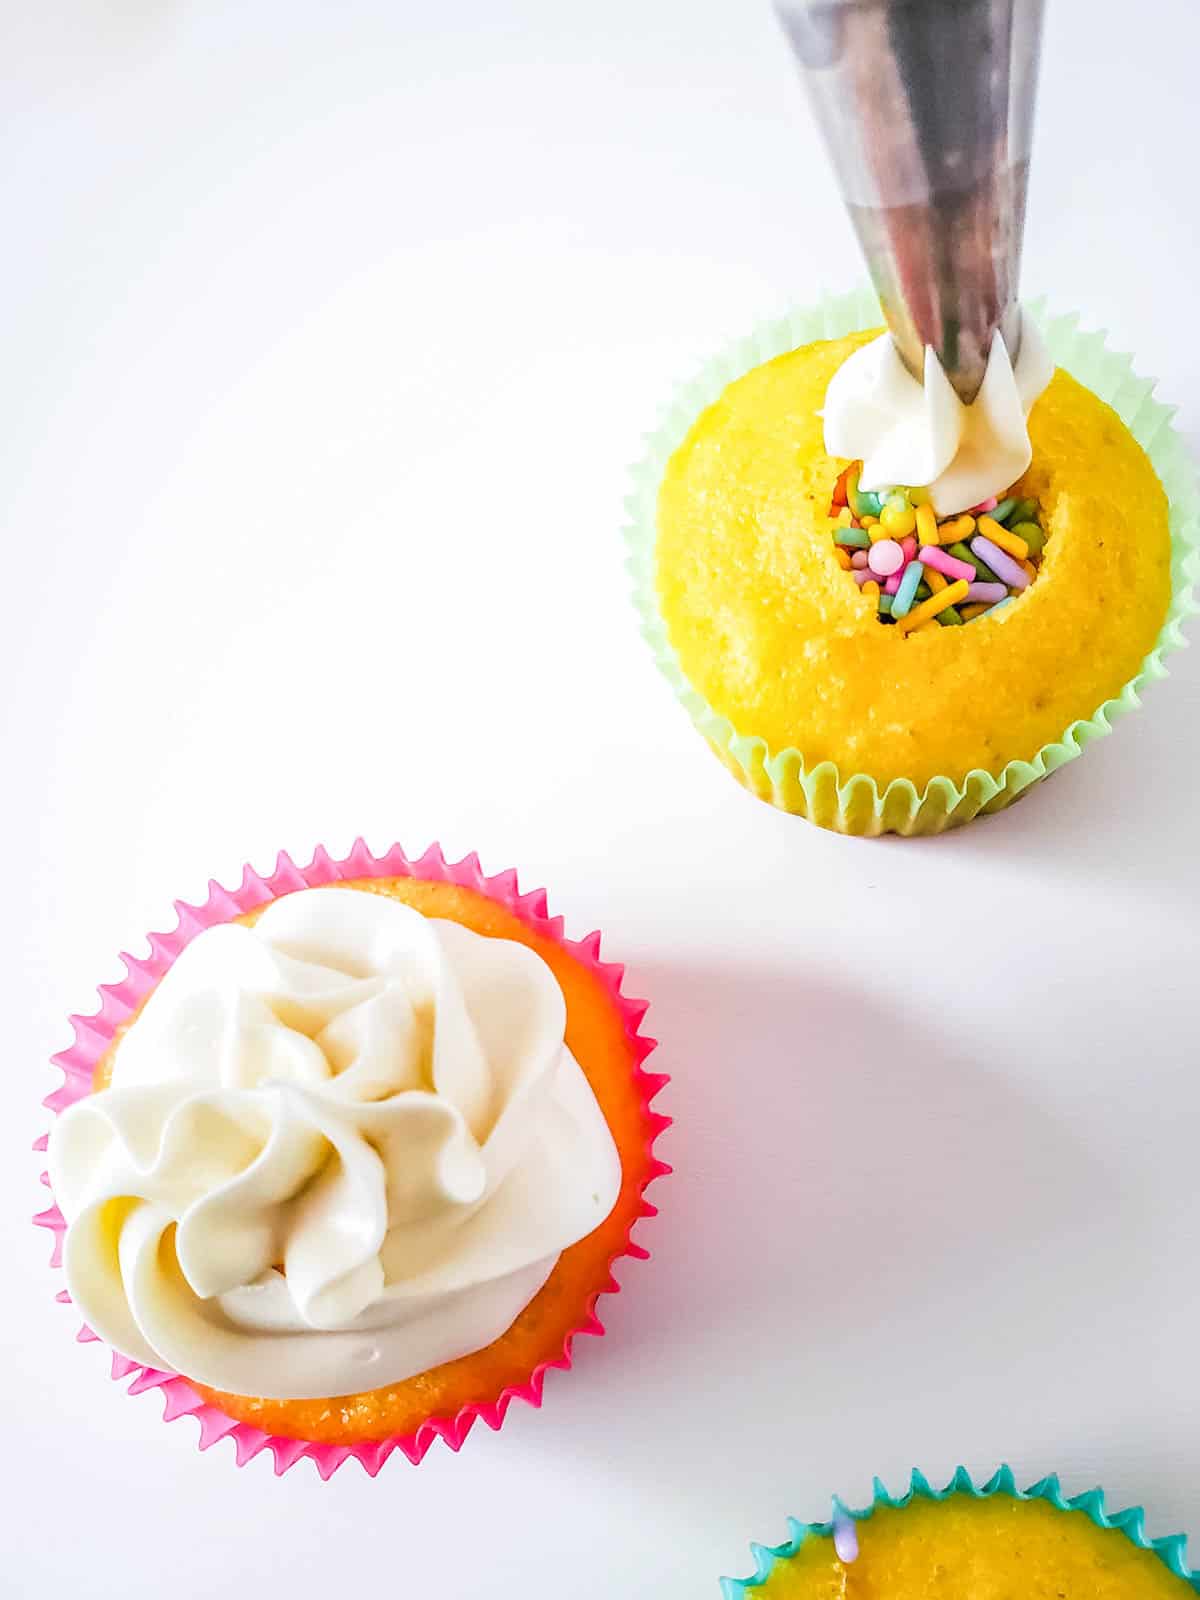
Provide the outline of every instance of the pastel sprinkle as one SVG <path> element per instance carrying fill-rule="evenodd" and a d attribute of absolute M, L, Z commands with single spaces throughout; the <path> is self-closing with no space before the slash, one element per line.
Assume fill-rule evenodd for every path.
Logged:
<path fill-rule="evenodd" d="M 918 506 L 916 513 L 916 526 L 919 546 L 935 545 L 940 542 L 939 530 L 935 513 L 928 503 Z"/>
<path fill-rule="evenodd" d="M 1002 611 L 1013 604 L 1013 598 L 1011 595 L 1006 598 L 995 605 L 989 608 L 989 615 L 994 615 Z"/>
<path fill-rule="evenodd" d="M 976 557 L 969 547 L 961 542 L 957 542 L 949 546 L 950 553 L 958 559 L 974 568 L 977 578 L 982 581 L 991 582 L 997 581 L 996 576 L 983 562 Z"/>
<path fill-rule="evenodd" d="M 1020 502 L 1014 497 L 1007 497 L 997 504 L 991 513 L 993 520 L 1002 524 L 1006 523 L 1011 514 Z"/>
<path fill-rule="evenodd" d="M 843 547 L 866 548 L 870 545 L 870 538 L 868 532 L 862 528 L 844 527 L 837 527 L 835 534 L 835 543 Z"/>
<path fill-rule="evenodd" d="M 975 603 L 963 608 L 961 613 L 962 621 L 968 622 L 983 614 L 990 609 L 989 605 L 982 603 Z"/>
<path fill-rule="evenodd" d="M 1020 563 L 1028 557 L 1028 546 L 1024 540 L 1014 532 L 1008 530 L 988 516 L 982 516 L 977 523 L 978 532 Z"/>
<path fill-rule="evenodd" d="M 948 607 L 968 597 L 969 585 L 965 580 L 960 580 L 944 589 L 941 593 L 933 595 L 905 615 L 897 625 L 902 633 L 909 631 L 936 617 L 938 613 Z"/>
<path fill-rule="evenodd" d="M 886 579 L 884 586 L 884 594 L 894 597 L 898 591 L 901 580 L 901 575 L 899 572 Z"/>
<path fill-rule="evenodd" d="M 1011 531 L 1026 543 L 1028 556 L 1041 556 L 1045 543 L 1045 534 L 1037 523 L 1027 520 L 1014 525 Z"/>
<path fill-rule="evenodd" d="M 859 489 L 860 472 L 856 469 L 847 480 L 846 490 L 848 502 L 857 517 L 862 517 L 865 513 L 878 516 L 881 509 L 880 499 L 877 495 Z"/>
<path fill-rule="evenodd" d="M 878 606 L 880 613 L 884 615 L 890 615 L 892 607 L 892 595 L 884 593 L 879 596 Z"/>
<path fill-rule="evenodd" d="M 865 566 L 861 568 L 853 570 L 850 575 L 860 587 L 869 582 L 877 582 L 875 575 Z"/>
<path fill-rule="evenodd" d="M 840 567 L 844 570 L 849 571 L 852 564 L 849 552 L 839 547 L 835 547 L 834 553 Z"/>
<path fill-rule="evenodd" d="M 916 512 L 902 495 L 892 495 L 887 501 L 882 510 L 880 519 L 891 537 L 901 537 L 911 534 L 917 525 Z"/>
<path fill-rule="evenodd" d="M 963 617 L 955 606 L 951 605 L 936 614 L 936 623 L 943 625 L 963 626 Z"/>
<path fill-rule="evenodd" d="M 926 567 L 926 575 L 924 583 L 932 593 L 938 593 L 947 587 L 947 579 L 928 562 L 922 562 Z"/>
<path fill-rule="evenodd" d="M 1006 598 L 1008 594 L 1007 588 L 1003 583 L 973 582 L 968 585 L 966 597 L 970 602 L 980 602 L 986 605 L 994 604 Z"/>
<path fill-rule="evenodd" d="M 917 540 L 915 535 L 910 535 L 901 539 L 900 543 L 906 560 L 911 561 L 917 556 Z"/>
<path fill-rule="evenodd" d="M 974 566 L 957 559 L 947 551 L 939 547 L 927 547 L 921 554 L 921 560 L 947 578 L 953 580 L 973 581 L 977 576 Z"/>
<path fill-rule="evenodd" d="M 1011 588 L 1023 590 L 1030 584 L 1030 578 L 1020 565 L 984 535 L 976 535 L 971 541 L 970 547 L 973 553 L 986 562 L 999 579 Z"/>
<path fill-rule="evenodd" d="M 983 513 L 988 513 L 995 509 L 998 503 L 997 497 L 993 495 L 986 500 L 973 507 L 969 508 L 969 515 L 978 516 Z"/>
<path fill-rule="evenodd" d="M 889 577 L 894 573 L 899 572 L 905 563 L 905 557 L 900 544 L 890 538 L 872 544 L 866 558 L 871 570 L 880 577 Z"/>
<path fill-rule="evenodd" d="M 861 593 L 868 598 L 874 600 L 878 600 L 880 596 L 880 588 L 877 581 L 869 580 L 861 585 Z"/>
<path fill-rule="evenodd" d="M 910 560 L 900 577 L 900 581 L 893 600 L 892 616 L 898 620 L 907 615 L 913 603 L 917 588 L 923 576 L 925 569 L 920 561 Z"/>
<path fill-rule="evenodd" d="M 838 1507 L 835 1513 L 832 1524 L 832 1537 L 836 1554 L 840 1562 L 848 1564 L 856 1560 L 859 1554 L 857 1531 L 853 1519 Z"/>
<path fill-rule="evenodd" d="M 851 566 L 855 569 L 862 569 L 867 568 L 869 560 L 868 552 L 864 550 L 856 550 L 851 557 Z"/>

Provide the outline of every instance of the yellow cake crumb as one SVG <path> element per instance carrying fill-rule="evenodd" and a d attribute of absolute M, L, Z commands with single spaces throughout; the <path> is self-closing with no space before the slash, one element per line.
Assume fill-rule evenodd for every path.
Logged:
<path fill-rule="evenodd" d="M 1039 502 L 1048 544 L 1038 580 L 1000 614 L 960 628 L 926 627 L 905 636 L 882 623 L 833 555 L 829 516 L 833 486 L 846 461 L 825 455 L 819 411 L 829 378 L 853 350 L 878 334 L 873 330 L 802 347 L 745 373 L 700 416 L 667 466 L 659 496 L 656 577 L 660 608 L 683 672 L 700 694 L 743 735 L 763 738 L 772 755 L 794 746 L 810 768 L 822 760 L 835 762 L 843 779 L 862 771 L 882 785 L 906 777 L 920 788 L 940 773 L 959 783 L 976 767 L 997 775 L 1011 759 L 1029 759 L 1077 720 L 1089 717 L 1136 674 L 1164 622 L 1170 595 L 1168 499 L 1145 453 L 1110 407 L 1060 369 L 1028 419 L 1035 459 L 1016 491 Z"/>
<path fill-rule="evenodd" d="M 1024 1501 L 997 1494 L 981 1501 L 958 1495 L 940 1503 L 917 1499 L 904 1508 L 881 1507 L 857 1525 L 859 1556 L 853 1563 L 841 1564 L 829 1538 L 808 1538 L 794 1557 L 778 1561 L 764 1584 L 748 1593 L 763 1600 L 1181 1600 L 1194 1593 L 1191 1584 L 1170 1571 L 1152 1552 L 1139 1548 L 1118 1530 L 1101 1530 L 1082 1512 L 1063 1513 L 1042 1500 Z"/>

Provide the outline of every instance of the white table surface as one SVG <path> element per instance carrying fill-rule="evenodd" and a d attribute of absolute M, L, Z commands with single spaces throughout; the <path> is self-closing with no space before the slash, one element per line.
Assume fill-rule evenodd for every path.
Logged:
<path fill-rule="evenodd" d="M 619 547 L 625 469 L 674 381 L 761 316 L 860 274 L 852 238 L 765 0 L 459 1 L 85 0 L 44 7 L 5 0 L 0 167 L 7 243 L 0 259 L 3 750 L 8 1027 L 0 1204 L 8 1278 L 0 1591 L 16 1596 L 404 1595 L 715 1597 L 717 1575 L 747 1570 L 746 1545 L 908 1470 L 1013 1465 L 1148 1503 L 1152 1531 L 1200 1530 L 1197 917 L 1198 656 L 1179 656 L 1141 714 L 1012 813 L 934 842 L 841 840 L 767 809 L 729 782 L 691 731 L 636 634 Z M 648 1264 L 627 1263 L 604 1341 L 582 1341 L 573 1373 L 550 1375 L 545 1406 L 371 1481 L 352 1464 L 324 1486 L 306 1464 L 277 1482 L 265 1455 L 238 1473 L 228 1444 L 199 1455 L 191 1422 L 162 1426 L 156 1398 L 128 1399 L 54 1297 L 32 1141 L 66 1023 L 171 905 L 287 849 L 346 848 L 357 833 L 515 864 L 580 934 L 598 925 L 650 1009 L 674 1118 Z M 1195 304 L 1196 13 L 1179 0 L 1124 5 L 1053 0 L 1030 207 L 1024 284 L 1112 329 L 1200 435 L 1200 345 L 1175 309 Z"/>

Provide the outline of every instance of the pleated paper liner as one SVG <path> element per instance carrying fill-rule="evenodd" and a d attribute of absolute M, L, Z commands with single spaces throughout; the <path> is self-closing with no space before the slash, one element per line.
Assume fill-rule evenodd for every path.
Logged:
<path fill-rule="evenodd" d="M 299 1461 L 309 1457 L 325 1480 L 345 1461 L 355 1458 L 372 1477 L 396 1451 L 416 1465 L 438 1437 L 457 1452 L 478 1419 L 496 1431 L 514 1399 L 539 1407 L 548 1370 L 571 1368 L 573 1339 L 580 1334 L 603 1335 L 604 1329 L 594 1310 L 600 1294 L 619 1292 L 612 1266 L 624 1255 L 645 1260 L 650 1253 L 631 1237 L 634 1223 L 658 1210 L 644 1196 L 648 1184 L 671 1169 L 653 1154 L 653 1143 L 671 1120 L 652 1109 L 652 1102 L 668 1079 L 644 1069 L 655 1042 L 638 1031 L 648 1005 L 621 993 L 622 966 L 601 959 L 598 932 L 575 942 L 564 935 L 562 919 L 549 914 L 544 890 L 520 893 L 515 870 L 486 877 L 475 854 L 449 864 L 436 844 L 414 861 L 397 845 L 377 858 L 360 838 L 346 857 L 337 861 L 320 846 L 307 866 L 299 866 L 281 852 L 274 871 L 264 878 L 247 865 L 239 887 L 229 891 L 210 881 L 208 899 L 198 906 L 176 903 L 177 925 L 170 933 L 149 935 L 149 957 L 120 956 L 127 974 L 122 982 L 100 986 L 101 1007 L 93 1016 L 70 1018 L 76 1042 L 53 1059 L 65 1081 L 43 1102 L 56 1114 L 91 1092 L 95 1068 L 119 1029 L 135 1012 L 181 951 L 200 930 L 232 919 L 292 891 L 338 881 L 378 878 L 405 878 L 451 884 L 483 894 L 519 918 L 533 932 L 556 943 L 598 980 L 623 1023 L 640 1108 L 643 1164 L 636 1180 L 636 1210 L 621 1247 L 613 1252 L 577 1323 L 566 1335 L 560 1353 L 539 1363 L 522 1383 L 505 1387 L 487 1403 L 471 1403 L 452 1415 L 430 1417 L 411 1433 L 349 1445 L 321 1443 L 269 1434 L 208 1404 L 186 1379 L 170 1372 L 147 1368 L 112 1351 L 112 1378 L 129 1381 L 130 1395 L 156 1389 L 162 1394 L 164 1421 L 191 1415 L 198 1423 L 201 1450 L 229 1438 L 239 1467 L 270 1450 L 277 1476 Z M 53 1204 L 33 1220 L 55 1234 L 51 1265 L 60 1266 L 65 1219 Z M 81 1343 L 98 1341 L 85 1325 L 76 1336 Z M 56 1298 L 69 1304 L 65 1289 Z M 45 1150 L 46 1135 L 34 1147 Z"/>
<path fill-rule="evenodd" d="M 1025 1501 L 1041 1500 L 1060 1512 L 1087 1517 L 1099 1529 L 1116 1531 L 1138 1548 L 1154 1553 L 1167 1569 L 1200 1593 L 1200 1574 L 1186 1564 L 1186 1535 L 1174 1535 L 1151 1539 L 1146 1535 L 1144 1510 L 1138 1506 L 1110 1512 L 1103 1489 L 1097 1488 L 1070 1498 L 1063 1495 L 1057 1475 L 1049 1475 L 1025 1490 L 1018 1489 L 1012 1469 L 1004 1464 L 986 1482 L 977 1486 L 965 1467 L 959 1466 L 949 1484 L 938 1491 L 921 1472 L 913 1469 L 908 1489 L 901 1496 L 893 1496 L 879 1478 L 875 1479 L 872 1503 L 863 1509 L 850 1509 L 835 1497 L 834 1514 L 861 1522 L 869 1519 L 880 1506 L 903 1510 L 915 1500 L 942 1502 L 959 1495 L 979 1500 L 1001 1495 Z M 775 1547 L 750 1544 L 756 1571 L 746 1579 L 722 1578 L 721 1585 L 724 1600 L 752 1600 L 752 1592 L 765 1584 L 774 1568 L 797 1554 L 802 1546 L 813 1539 L 833 1539 L 834 1522 L 804 1523 L 789 1518 L 789 1540 Z"/>
<path fill-rule="evenodd" d="M 675 395 L 633 473 L 624 538 L 641 629 L 660 668 L 702 736 L 739 781 L 759 797 L 826 828 L 850 834 L 934 834 L 1004 808 L 1111 731 L 1114 721 L 1139 707 L 1145 686 L 1167 675 L 1164 658 L 1184 643 L 1181 623 L 1197 610 L 1191 586 L 1200 576 L 1200 496 L 1185 445 L 1170 423 L 1174 410 L 1153 399 L 1154 380 L 1137 376 L 1130 357 L 1108 349 L 1104 332 L 1080 332 L 1076 314 L 1048 315 L 1041 300 L 1030 305 L 1055 361 L 1112 407 L 1147 453 L 1169 497 L 1172 549 L 1170 606 L 1155 645 L 1135 677 L 1088 718 L 1075 721 L 1029 761 L 1011 761 L 996 775 L 977 768 L 960 784 L 946 776 L 935 777 L 920 791 L 909 779 L 895 779 L 882 789 L 869 774 L 842 774 L 832 761 L 808 767 L 799 749 L 770 750 L 761 738 L 743 735 L 698 692 L 684 674 L 659 611 L 655 577 L 657 499 L 664 470 L 699 415 L 735 380 L 751 369 L 807 343 L 878 326 L 883 319 L 874 292 L 865 287 L 766 323 L 716 356 Z"/>

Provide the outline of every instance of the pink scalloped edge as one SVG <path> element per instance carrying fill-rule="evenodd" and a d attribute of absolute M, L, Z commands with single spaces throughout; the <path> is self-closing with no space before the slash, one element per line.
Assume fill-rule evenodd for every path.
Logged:
<path fill-rule="evenodd" d="M 111 1351 L 112 1379 L 130 1379 L 127 1392 L 134 1395 L 157 1389 L 162 1393 L 164 1422 L 191 1415 L 198 1422 L 201 1451 L 226 1438 L 232 1439 L 239 1468 L 269 1450 L 279 1477 L 299 1460 L 311 1458 L 324 1481 L 351 1457 L 373 1478 L 396 1451 L 417 1465 L 438 1437 L 457 1453 L 477 1419 L 498 1431 L 513 1399 L 540 1408 L 547 1371 L 572 1367 L 572 1344 L 577 1334 L 603 1335 L 605 1330 L 594 1310 L 600 1295 L 621 1289 L 611 1269 L 623 1255 L 646 1260 L 650 1252 L 632 1239 L 632 1226 L 658 1211 L 644 1196 L 649 1183 L 672 1170 L 653 1154 L 653 1144 L 672 1120 L 650 1106 L 669 1078 L 645 1070 L 645 1062 L 657 1043 L 639 1032 L 648 1003 L 621 994 L 624 967 L 600 959 L 600 935 L 597 931 L 576 942 L 565 937 L 562 918 L 550 916 L 544 889 L 521 894 L 515 869 L 486 877 L 475 853 L 449 864 L 436 843 L 414 861 L 397 844 L 378 858 L 359 837 L 344 860 L 336 860 L 320 845 L 306 867 L 297 866 L 286 852 L 279 853 L 273 873 L 264 877 L 245 865 L 240 886 L 231 891 L 210 879 L 207 899 L 199 906 L 176 901 L 177 924 L 173 932 L 148 935 L 149 958 L 120 955 L 127 975 L 120 983 L 99 986 L 100 1009 L 91 1016 L 70 1016 L 75 1043 L 51 1059 L 63 1074 L 63 1083 L 42 1102 L 57 1115 L 91 1091 L 94 1070 L 119 1026 L 130 1017 L 195 934 L 296 890 L 354 878 L 399 877 L 446 882 L 481 892 L 513 912 L 532 930 L 555 941 L 600 979 L 622 1018 L 633 1053 L 635 1082 L 641 1094 L 647 1158 L 638 1213 L 621 1249 L 609 1257 L 607 1281 L 588 1298 L 583 1320 L 566 1335 L 561 1354 L 538 1365 L 522 1385 L 506 1387 L 494 1402 L 468 1405 L 452 1417 L 427 1419 L 414 1433 L 345 1447 L 272 1435 L 235 1420 L 205 1401 L 182 1376 L 146 1367 Z M 32 1219 L 54 1233 L 51 1267 L 60 1267 L 65 1220 L 54 1203 Z M 84 1325 L 75 1336 L 80 1343 L 98 1342 L 98 1336 Z M 33 1148 L 45 1151 L 48 1135 L 42 1135 Z M 55 1299 L 70 1304 L 65 1289 Z"/>

